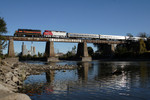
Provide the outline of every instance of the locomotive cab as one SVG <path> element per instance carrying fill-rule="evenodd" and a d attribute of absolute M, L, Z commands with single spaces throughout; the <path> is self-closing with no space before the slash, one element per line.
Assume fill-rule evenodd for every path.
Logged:
<path fill-rule="evenodd" d="M 53 33 L 49 30 L 45 30 L 45 32 L 43 32 L 43 36 L 46 37 L 52 37 L 53 35 Z"/>

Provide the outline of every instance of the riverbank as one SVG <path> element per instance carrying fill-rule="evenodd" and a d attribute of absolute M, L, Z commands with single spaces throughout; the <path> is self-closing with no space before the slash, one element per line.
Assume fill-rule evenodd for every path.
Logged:
<path fill-rule="evenodd" d="M 23 76 L 25 79 L 26 73 L 26 72 L 23 73 L 22 67 L 19 66 L 19 62 L 16 61 L 16 59 L 11 59 L 7 58 L 9 59 L 2 60 L 0 64 L 1 64 L 0 67 L 0 100 L 31 100 L 26 94 L 18 93 L 17 92 L 20 87 L 21 89 L 21 87 L 23 80 Z"/>
<path fill-rule="evenodd" d="M 0 100 L 32 100 L 25 94 L 17 93 L 20 88 L 21 90 L 23 83 L 23 81 L 30 75 L 40 74 L 41 72 L 45 72 L 51 70 L 72 70 L 78 67 L 79 66 L 71 65 L 72 66 L 66 65 L 63 66 L 59 65 L 55 65 L 55 62 L 53 65 L 53 63 L 49 65 L 42 65 L 30 64 L 19 62 L 15 59 L 9 58 L 2 60 L 0 64 L 1 64 L 0 67 Z"/>

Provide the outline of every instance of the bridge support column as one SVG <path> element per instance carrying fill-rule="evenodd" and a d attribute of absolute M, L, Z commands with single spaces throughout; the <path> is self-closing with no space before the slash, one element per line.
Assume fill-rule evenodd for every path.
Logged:
<path fill-rule="evenodd" d="M 115 52 L 115 46 L 116 48 L 115 44 L 111 44 L 111 51 L 114 52 Z"/>
<path fill-rule="evenodd" d="M 81 58 L 81 61 L 91 61 L 92 59 L 89 55 L 88 53 L 87 44 L 86 42 L 82 42 L 84 43 L 79 43 L 78 46 L 77 53 L 77 57 Z"/>
<path fill-rule="evenodd" d="M 15 57 L 14 48 L 14 46 L 13 39 L 11 39 L 9 40 L 8 51 L 8 56 L 11 57 Z"/>
<path fill-rule="evenodd" d="M 46 43 L 46 47 L 45 52 L 47 59 L 48 62 L 52 61 L 53 62 L 57 62 L 58 60 L 59 59 L 55 56 L 54 49 L 54 43 L 49 41 L 47 42 Z"/>
<path fill-rule="evenodd" d="M 115 52 L 116 46 L 116 44 L 111 44 L 111 55 L 113 56 Z"/>

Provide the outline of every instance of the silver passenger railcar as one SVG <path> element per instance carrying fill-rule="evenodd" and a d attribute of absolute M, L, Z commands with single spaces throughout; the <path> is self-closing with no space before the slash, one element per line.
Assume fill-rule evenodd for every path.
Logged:
<path fill-rule="evenodd" d="M 99 35 L 100 40 L 101 39 L 112 40 L 126 40 L 127 37 L 126 36 L 122 36 L 112 35 Z"/>
<path fill-rule="evenodd" d="M 68 33 L 68 37 L 71 38 L 85 38 L 90 39 L 88 38 L 93 39 L 99 39 L 99 35 L 97 34 L 85 34 L 73 33 Z"/>
<path fill-rule="evenodd" d="M 145 41 L 147 41 L 147 38 L 141 37 L 130 37 L 130 39 L 128 40 L 139 41 L 141 39 Z"/>

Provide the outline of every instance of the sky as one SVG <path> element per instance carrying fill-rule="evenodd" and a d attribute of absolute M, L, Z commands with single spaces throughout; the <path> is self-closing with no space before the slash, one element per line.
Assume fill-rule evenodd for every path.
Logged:
<path fill-rule="evenodd" d="M 150 34 L 150 0 L 0 0 L 0 17 L 3 17 L 6 23 L 7 23 L 7 27 L 8 33 L 5 35 L 13 35 L 15 31 L 19 28 L 22 29 L 37 29 L 42 31 L 47 30 L 53 30 L 70 32 L 75 33 L 87 33 L 92 34 L 115 35 L 121 35 L 125 36 L 128 32 L 136 36 L 141 32 L 145 32 L 149 34 Z M 65 53 L 69 50 L 75 45 L 77 46 L 77 43 L 61 43 L 55 42 L 54 44 L 55 52 L 61 52 Z M 46 43 L 44 42 L 24 42 L 29 50 L 31 45 L 32 45 L 36 47 L 36 52 L 39 52 L 38 51 L 42 53 L 45 51 L 45 47 Z M 14 42 L 15 52 L 19 53 L 20 51 L 21 53 L 21 47 L 22 41 L 16 42 Z M 91 46 L 96 50 L 92 43 L 87 46 Z M 7 47 L 3 52 L 3 53 L 7 53 Z"/>

